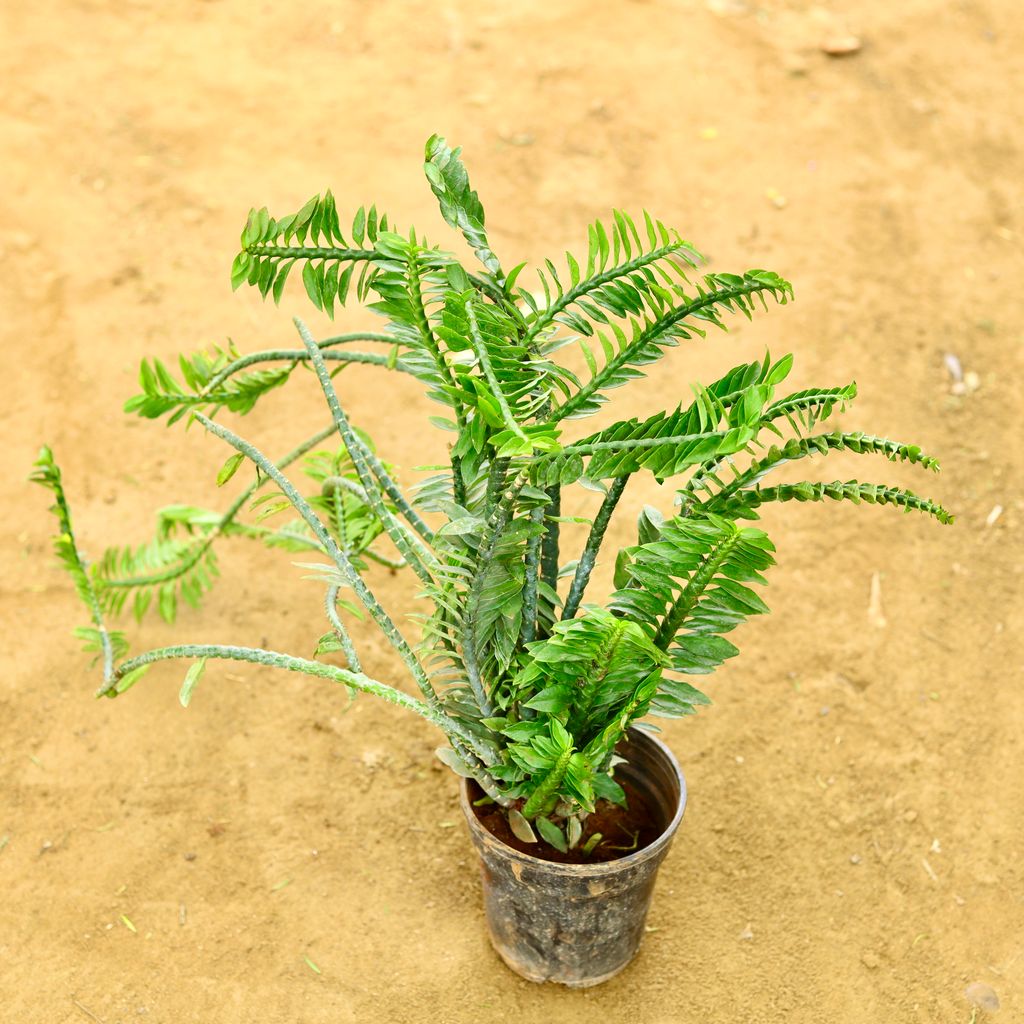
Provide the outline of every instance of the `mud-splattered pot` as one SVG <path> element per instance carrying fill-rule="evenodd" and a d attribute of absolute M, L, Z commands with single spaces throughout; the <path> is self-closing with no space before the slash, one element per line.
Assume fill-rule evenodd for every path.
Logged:
<path fill-rule="evenodd" d="M 685 780 L 674 756 L 664 744 L 645 732 L 632 728 L 618 752 L 628 760 L 616 769 L 616 779 L 627 780 L 642 791 L 651 806 L 662 818 L 663 830 L 653 844 L 614 861 L 584 865 L 554 863 L 519 852 L 501 842 L 483 826 L 472 807 L 466 782 L 461 787 L 461 804 L 473 840 L 480 856 L 486 914 L 493 946 L 511 970 L 534 982 L 552 981 L 575 987 L 595 986 L 619 972 L 630 962 L 639 948 L 659 866 L 666 855 L 683 816 L 686 798 Z"/>

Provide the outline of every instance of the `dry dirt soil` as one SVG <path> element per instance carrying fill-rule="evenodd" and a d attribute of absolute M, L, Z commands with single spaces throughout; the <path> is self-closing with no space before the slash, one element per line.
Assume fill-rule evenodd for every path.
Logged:
<path fill-rule="evenodd" d="M 0 846 L 0 1018 L 6 1022 L 517 1022 L 965 1023 L 989 1018 L 964 992 L 981 982 L 1002 1002 L 991 1020 L 1024 1021 L 1024 694 L 1020 648 L 1024 513 L 1021 491 L 1022 19 L 1016 0 L 869 0 L 820 6 L 780 1 L 276 3 L 8 0 L 0 13 L 0 318 L 8 376 L 0 412 L 3 518 Z M 167 357 L 231 337 L 245 350 L 293 343 L 290 314 L 314 310 L 291 284 L 280 309 L 228 288 L 227 269 L 250 204 L 287 212 L 330 185 L 344 210 L 370 200 L 437 239 L 448 238 L 420 169 L 423 140 L 436 130 L 463 145 L 505 265 L 581 247 L 587 222 L 617 206 L 652 210 L 706 250 L 716 270 L 772 267 L 795 282 L 797 302 L 671 354 L 652 379 L 618 392 L 619 416 L 665 407 L 737 361 L 793 348 L 797 386 L 858 381 L 862 393 L 844 424 L 919 443 L 945 463 L 941 477 L 853 456 L 811 469 L 827 479 L 854 475 L 919 487 L 958 512 L 954 528 L 879 508 L 780 506 L 763 516 L 780 553 L 767 616 L 742 629 L 743 654 L 709 684 L 714 706 L 664 730 L 688 777 L 691 803 L 660 881 L 642 954 L 622 976 L 591 992 L 534 986 L 510 974 L 487 945 L 473 853 L 458 816 L 455 779 L 431 763 L 437 738 L 421 721 L 362 698 L 350 709 L 331 685 L 246 668 L 210 668 L 187 712 L 178 705 L 179 665 L 163 665 L 117 702 L 91 700 L 98 678 L 68 631 L 82 616 L 50 553 L 45 494 L 24 482 L 40 441 L 55 447 L 88 552 L 149 536 L 155 507 L 180 501 L 223 507 L 212 480 L 226 452 L 216 438 L 122 416 L 143 355 Z M 180 639 L 260 644 L 307 654 L 321 631 L 320 590 L 279 554 L 233 542 L 220 551 L 224 577 L 202 611 L 130 629 L 136 649 Z M 341 377 L 342 396 L 391 461 L 412 468 L 443 452 L 416 386 L 367 367 Z M 311 380 L 301 375 L 245 422 L 256 443 L 282 453 L 326 420 Z M 379 569 L 370 579 L 396 613 L 415 610 L 414 583 Z M 370 674 L 400 680 L 398 667 L 366 628 L 359 637 Z M 857 32 L 860 52 L 827 57 L 823 38 Z M 953 394 L 945 354 L 959 357 L 968 386 Z M 672 499 L 652 485 L 631 490 L 628 504 Z M 373 316 L 350 308 L 343 323 L 370 326 Z M 882 602 L 868 615 L 874 573 Z M 626 513 L 614 540 L 632 538 Z"/>

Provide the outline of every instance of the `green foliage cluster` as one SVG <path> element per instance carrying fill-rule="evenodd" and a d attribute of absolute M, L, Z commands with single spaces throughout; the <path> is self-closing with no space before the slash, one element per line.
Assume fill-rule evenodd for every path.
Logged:
<path fill-rule="evenodd" d="M 773 272 L 699 273 L 703 258 L 693 246 L 646 212 L 639 221 L 620 211 L 589 227 L 585 253 L 545 262 L 528 288 L 522 263 L 505 273 L 488 240 L 484 210 L 457 151 L 436 135 L 427 142 L 425 172 L 446 223 L 459 231 L 481 264 L 474 271 L 412 230 L 402 234 L 374 207 L 359 210 L 344 233 L 331 192 L 278 219 L 264 208 L 250 213 L 231 272 L 233 287 L 248 284 L 278 302 L 296 265 L 310 301 L 330 316 L 354 294 L 385 321 L 384 331 L 314 339 L 298 320 L 301 347 L 242 354 L 231 344 L 180 358 L 178 378 L 159 360 L 145 361 L 127 411 L 148 418 L 199 423 L 235 449 L 217 478 L 222 486 L 247 462 L 256 476 L 224 514 L 176 505 L 159 512 L 157 538 L 141 547 L 111 549 L 89 566 L 74 540 L 59 471 L 45 448 L 34 478 L 55 493 L 60 532 L 56 547 L 91 615 L 81 638 L 104 659 L 104 696 L 124 692 L 156 660 L 192 659 L 180 698 L 188 705 L 208 659 L 249 661 L 325 678 L 414 710 L 445 732 L 441 759 L 505 808 L 516 835 L 566 849 L 580 842 L 584 820 L 599 799 L 623 800 L 614 776 L 617 746 L 630 726 L 650 716 L 688 716 L 709 700 L 693 683 L 738 652 L 726 635 L 767 608 L 759 592 L 774 561 L 772 542 L 751 522 L 768 501 L 885 503 L 952 522 L 942 506 L 898 487 L 857 481 L 764 483 L 779 467 L 844 451 L 939 468 L 919 447 L 856 432 L 814 430 L 856 398 L 855 384 L 782 392 L 793 357 L 739 364 L 674 409 L 584 432 L 573 428 L 675 346 L 792 297 L 791 285 Z M 103 617 L 130 604 L 139 618 L 153 605 L 170 621 L 182 600 L 196 606 L 217 575 L 213 543 L 235 534 L 317 559 L 303 563 L 325 586 L 328 629 L 312 659 L 236 646 L 183 644 L 127 658 L 124 636 L 107 631 Z M 430 422 L 450 435 L 449 460 L 408 495 L 345 412 L 334 381 L 347 364 L 369 364 L 414 376 L 441 410 Z M 332 418 L 328 427 L 275 463 L 215 417 L 246 413 L 302 366 L 314 372 Z M 610 522 L 629 480 L 640 473 L 676 483 L 677 506 L 670 516 L 646 507 L 638 521 L 636 543 L 615 553 L 615 591 L 604 606 L 583 601 Z M 409 642 L 370 589 L 371 561 L 410 568 L 428 601 L 417 643 Z M 399 653 L 420 693 L 418 698 L 364 675 L 349 629 L 353 615 L 370 618 Z M 603 494 L 582 552 L 567 561 L 562 550 L 563 489 L 577 483 Z M 314 488 L 303 497 L 283 471 L 300 458 Z M 555 358 L 567 345 L 579 348 L 581 373 Z M 338 654 L 344 665 L 317 659 Z M 336 448 L 318 447 L 336 434 Z"/>

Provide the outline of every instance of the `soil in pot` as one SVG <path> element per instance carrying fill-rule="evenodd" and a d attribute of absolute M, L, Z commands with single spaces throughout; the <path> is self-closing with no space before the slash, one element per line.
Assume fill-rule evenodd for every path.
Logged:
<path fill-rule="evenodd" d="M 525 843 L 514 835 L 502 810 L 493 803 L 474 807 L 475 816 L 489 832 L 504 844 L 518 851 L 540 859 L 566 864 L 591 864 L 612 861 L 629 855 L 650 845 L 661 835 L 667 824 L 663 814 L 649 802 L 643 791 L 626 778 L 617 779 L 625 792 L 627 801 L 625 808 L 603 799 L 596 802 L 595 810 L 586 820 L 582 837 L 576 848 L 562 853 L 545 842 Z M 486 796 L 475 782 L 469 781 L 469 793 L 474 804 Z M 598 833 L 602 838 L 588 856 L 582 852 L 589 838 Z M 523 801 L 515 804 L 520 810 Z"/>

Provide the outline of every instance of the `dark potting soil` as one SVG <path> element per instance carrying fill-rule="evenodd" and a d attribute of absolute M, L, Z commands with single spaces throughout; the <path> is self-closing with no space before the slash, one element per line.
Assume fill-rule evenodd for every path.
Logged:
<path fill-rule="evenodd" d="M 514 835 L 501 808 L 493 804 L 474 807 L 477 818 L 492 835 L 517 851 L 548 861 L 573 864 L 590 864 L 612 861 L 629 855 L 652 844 L 663 832 L 667 823 L 651 805 L 640 790 L 627 778 L 617 778 L 626 795 L 626 806 L 622 807 L 607 800 L 598 800 L 594 811 L 586 820 L 582 837 L 576 848 L 562 853 L 542 840 L 532 843 L 525 843 Z M 590 836 L 599 833 L 603 837 L 589 855 L 583 855 L 582 850 Z M 484 797 L 484 793 L 474 781 L 469 780 L 470 799 L 474 802 Z M 521 810 L 523 800 L 513 805 Z"/>

